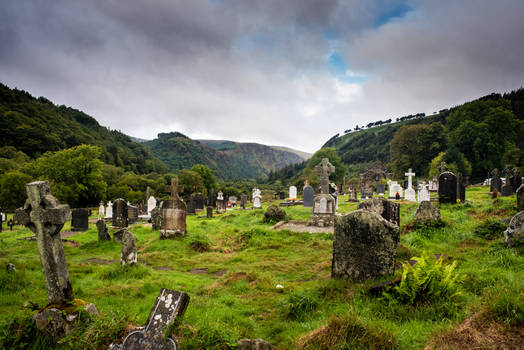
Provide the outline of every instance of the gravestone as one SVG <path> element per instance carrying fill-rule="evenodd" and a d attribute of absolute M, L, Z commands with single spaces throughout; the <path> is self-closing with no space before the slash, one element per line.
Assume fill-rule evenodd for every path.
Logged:
<path fill-rule="evenodd" d="M 284 200 L 285 198 L 285 193 L 282 191 L 280 191 L 276 194 L 278 195 L 278 199 L 280 200 Z"/>
<path fill-rule="evenodd" d="M 421 201 L 414 215 L 414 221 L 420 223 L 425 223 L 433 221 L 437 221 L 441 219 L 441 215 L 439 209 L 433 206 L 430 201 Z"/>
<path fill-rule="evenodd" d="M 502 190 L 502 181 L 500 177 L 500 173 L 498 169 L 496 167 L 492 172 L 492 176 L 490 182 L 490 192 L 493 192 L 496 188 L 499 194 Z"/>
<path fill-rule="evenodd" d="M 348 186 L 348 202 L 358 202 L 357 193 L 357 187 L 355 183 L 351 182 L 350 182 Z"/>
<path fill-rule="evenodd" d="M 138 220 L 138 208 L 137 206 L 133 206 L 128 204 L 128 224 L 135 224 Z"/>
<path fill-rule="evenodd" d="M 430 193 L 425 185 L 422 185 L 418 193 L 418 202 L 426 201 L 430 201 Z"/>
<path fill-rule="evenodd" d="M 105 207 L 103 201 L 101 201 L 99 205 L 98 213 L 98 217 L 104 217 L 105 215 Z"/>
<path fill-rule="evenodd" d="M 412 171 L 411 167 L 408 172 L 404 175 L 408 177 L 408 181 L 405 192 L 405 199 L 409 201 L 416 201 L 416 193 L 412 186 L 412 176 L 413 178 L 416 174 L 412 172 Z"/>
<path fill-rule="evenodd" d="M 513 168 L 511 177 L 510 178 L 510 182 L 512 189 L 513 192 L 516 192 L 518 188 L 522 185 L 522 178 L 520 175 L 520 171 L 517 167 Z"/>
<path fill-rule="evenodd" d="M 105 214 L 106 212 L 105 217 L 107 219 L 112 219 L 113 213 L 113 205 L 110 200 L 107 204 Z"/>
<path fill-rule="evenodd" d="M 398 197 L 402 198 L 403 196 L 403 188 L 395 181 L 391 181 L 389 187 L 389 199 L 396 199 L 398 193 Z"/>
<path fill-rule="evenodd" d="M 335 219 L 332 268 L 332 277 L 348 280 L 363 280 L 385 276 L 394 272 L 395 256 L 400 235 L 399 226 L 388 221 L 373 211 L 359 209 L 344 215 L 337 215 Z"/>
<path fill-rule="evenodd" d="M 373 197 L 373 188 L 370 186 L 365 186 L 367 187 L 362 187 L 361 192 L 361 199 L 368 199 Z"/>
<path fill-rule="evenodd" d="M 137 262 L 137 254 L 136 239 L 134 235 L 125 228 L 122 231 L 121 242 L 121 263 L 124 267 L 124 265 L 129 265 L 134 266 Z"/>
<path fill-rule="evenodd" d="M 438 193 L 439 197 L 439 203 L 450 203 L 455 204 L 457 197 L 457 177 L 451 172 L 447 171 L 440 174 L 439 179 L 439 189 Z"/>
<path fill-rule="evenodd" d="M 432 192 L 438 192 L 438 179 L 435 175 L 432 180 L 429 181 L 429 191 Z"/>
<path fill-rule="evenodd" d="M 332 226 L 334 222 L 334 215 L 336 211 L 336 205 L 335 198 L 330 194 L 329 179 L 330 174 L 335 173 L 335 167 L 329 162 L 328 158 L 323 158 L 321 162 L 314 167 L 319 176 L 319 189 L 320 193 L 314 196 L 313 211 L 308 224 L 314 226 L 326 227 L 327 226 Z"/>
<path fill-rule="evenodd" d="M 215 191 L 216 190 L 212 189 L 208 192 L 207 205 L 208 206 L 216 207 L 216 196 Z"/>
<path fill-rule="evenodd" d="M 252 198 L 253 204 L 253 208 L 256 209 L 260 209 L 262 208 L 262 204 L 261 199 L 262 201 L 261 191 L 257 188 L 255 187 L 253 190 Z"/>
<path fill-rule="evenodd" d="M 186 234 L 186 212 L 187 208 L 185 204 L 178 194 L 181 191 L 178 186 L 178 178 L 171 179 L 171 186 L 166 187 L 166 191 L 170 193 L 170 198 L 162 203 L 162 227 L 160 230 L 160 239 L 172 238 Z"/>
<path fill-rule="evenodd" d="M 219 191 L 217 197 L 216 201 L 217 209 L 217 214 L 223 213 L 226 211 L 226 207 L 225 202 L 222 191 Z"/>
<path fill-rule="evenodd" d="M 460 174 L 458 174 L 457 177 L 457 200 L 460 200 L 461 203 L 465 202 L 465 181 L 464 177 Z"/>
<path fill-rule="evenodd" d="M 504 232 L 504 243 L 506 247 L 516 247 L 520 246 L 524 244 L 524 211 L 520 211 L 515 215 L 512 218 L 507 228 Z"/>
<path fill-rule="evenodd" d="M 303 206 L 306 207 L 313 207 L 314 197 L 314 190 L 312 186 L 306 185 L 303 189 Z"/>
<path fill-rule="evenodd" d="M 208 218 L 212 218 L 213 216 L 213 207 L 209 206 L 207 207 L 206 208 L 206 217 Z"/>
<path fill-rule="evenodd" d="M 400 204 L 393 202 L 382 197 L 378 197 L 362 201 L 357 207 L 357 209 L 362 209 L 366 210 L 373 211 L 382 216 L 386 220 L 398 226 L 399 226 L 400 222 Z"/>
<path fill-rule="evenodd" d="M 232 204 L 230 205 L 232 206 L 236 206 L 237 204 L 237 197 L 235 196 L 229 196 L 228 199 L 228 203 Z"/>
<path fill-rule="evenodd" d="M 244 210 L 245 208 L 245 207 L 247 203 L 247 195 L 245 194 L 241 194 L 241 206 Z"/>
<path fill-rule="evenodd" d="M 150 196 L 147 201 L 147 212 L 150 216 L 152 211 L 157 205 L 157 201 L 155 197 L 154 196 Z"/>
<path fill-rule="evenodd" d="M 518 211 L 524 211 L 524 185 L 521 185 L 517 190 L 516 192 L 517 204 Z"/>
<path fill-rule="evenodd" d="M 69 303 L 74 299 L 72 286 L 70 281 L 61 238 L 60 231 L 69 216 L 70 210 L 68 205 L 61 205 L 58 201 L 51 193 L 48 181 L 37 181 L 26 185 L 27 196 L 28 198 L 23 208 L 18 209 L 16 213 L 19 223 L 24 225 L 35 233 L 48 296 L 49 303 L 54 304 L 65 305 Z"/>
<path fill-rule="evenodd" d="M 198 194 L 194 195 L 194 205 L 195 211 L 200 211 L 204 209 L 204 198 L 202 194 L 203 193 L 196 193 Z"/>
<path fill-rule="evenodd" d="M 109 234 L 104 220 L 102 219 L 98 219 L 100 220 L 97 220 L 96 224 L 98 235 L 98 241 L 112 240 Z"/>
<path fill-rule="evenodd" d="M 71 231 L 88 231 L 89 211 L 87 208 L 76 208 L 72 210 L 71 218 L 72 216 L 71 223 Z"/>
<path fill-rule="evenodd" d="M 190 297 L 185 293 L 162 288 L 157 298 L 148 318 L 145 328 L 142 330 L 132 332 L 125 337 L 123 343 L 113 348 L 115 350 L 142 350 L 146 349 L 157 350 L 178 350 L 176 342 L 170 336 L 170 334 L 164 334 L 167 329 L 173 324 L 177 324 L 182 318 L 189 303 Z"/>
<path fill-rule="evenodd" d="M 297 190 L 296 186 L 290 186 L 289 189 L 289 199 L 290 201 L 294 201 L 297 200 Z"/>
<path fill-rule="evenodd" d="M 377 195 L 382 196 L 384 196 L 385 192 L 385 184 L 378 184 L 377 183 L 376 188 Z"/>
<path fill-rule="evenodd" d="M 509 196 L 513 194 L 513 187 L 511 183 L 512 172 L 509 166 L 506 166 L 504 170 L 505 180 L 505 182 L 502 188 L 502 193 L 501 191 L 502 196 Z"/>
<path fill-rule="evenodd" d="M 196 208 L 195 199 L 193 195 L 190 195 L 187 205 L 187 214 L 190 215 L 194 215 L 196 212 Z"/>
<path fill-rule="evenodd" d="M 157 206 L 152 210 L 151 215 L 152 230 L 160 230 L 162 225 L 162 210 L 160 206 Z"/>
<path fill-rule="evenodd" d="M 128 215 L 127 204 L 125 200 L 120 198 L 113 203 L 113 207 L 112 224 L 113 227 L 118 227 L 122 228 L 128 226 Z"/>

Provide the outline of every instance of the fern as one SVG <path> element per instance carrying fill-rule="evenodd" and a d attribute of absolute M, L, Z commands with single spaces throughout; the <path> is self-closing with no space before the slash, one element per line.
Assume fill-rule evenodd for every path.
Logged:
<path fill-rule="evenodd" d="M 462 282 L 464 277 L 455 272 L 456 262 L 446 266 L 441 258 L 437 259 L 427 253 L 423 253 L 421 257 L 412 258 L 418 262 L 413 267 L 408 263 L 403 263 L 403 269 L 400 283 L 388 291 L 383 291 L 383 296 L 390 302 L 398 302 L 406 304 L 415 305 L 421 303 L 432 303 L 446 300 L 446 301 L 454 299 L 462 294 Z"/>

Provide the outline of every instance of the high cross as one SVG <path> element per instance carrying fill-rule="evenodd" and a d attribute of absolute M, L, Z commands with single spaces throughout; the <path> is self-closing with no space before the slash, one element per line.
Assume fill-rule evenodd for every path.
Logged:
<path fill-rule="evenodd" d="M 166 186 L 166 192 L 170 193 L 170 199 L 175 199 L 178 197 L 178 193 L 182 192 L 183 190 L 183 189 L 179 187 L 177 178 L 172 178 L 171 180 L 171 184 L 170 186 Z"/>
<path fill-rule="evenodd" d="M 411 167 L 408 172 L 404 175 L 408 177 L 408 188 L 412 188 L 412 177 L 416 175 L 417 174 L 413 173 Z"/>
<path fill-rule="evenodd" d="M 323 158 L 321 163 L 316 166 L 315 165 L 315 169 L 318 174 L 320 179 L 319 182 L 320 188 L 320 192 L 323 194 L 329 194 L 329 178 L 330 174 L 334 173 L 335 169 L 335 167 L 330 163 L 328 158 Z"/>

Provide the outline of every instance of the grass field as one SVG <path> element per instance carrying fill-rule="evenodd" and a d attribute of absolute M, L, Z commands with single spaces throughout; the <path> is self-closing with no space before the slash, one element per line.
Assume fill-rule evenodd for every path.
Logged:
<path fill-rule="evenodd" d="M 479 314 L 488 322 L 503 326 L 502 332 L 522 334 L 524 323 L 524 258 L 522 248 L 504 249 L 500 220 L 509 218 L 516 213 L 515 195 L 493 201 L 485 187 L 468 188 L 466 204 L 440 205 L 444 227 L 414 227 L 411 222 L 417 203 L 401 202 L 401 240 L 396 259 L 401 262 L 422 254 L 442 254 L 446 263 L 458 262 L 454 273 L 463 277 L 460 296 L 439 303 L 425 302 L 409 305 L 392 302 L 368 292 L 370 285 L 392 278 L 355 283 L 330 279 L 333 234 L 313 234 L 270 230 L 271 223 L 263 223 L 263 210 L 233 210 L 212 219 L 187 216 L 188 235 L 174 240 L 159 240 L 159 233 L 139 224 L 130 228 L 137 240 L 139 264 L 131 268 L 120 267 L 120 244 L 116 242 L 98 242 L 95 224 L 90 224 L 90 230 L 67 238 L 79 244 L 64 243 L 64 247 L 75 297 L 95 304 L 103 316 L 86 320 L 85 324 L 58 344 L 45 338 L 36 338 L 36 332 L 29 321 L 34 311 L 27 307 L 29 301 L 45 307 L 47 296 L 35 241 L 18 240 L 33 234 L 27 229 L 17 226 L 13 232 L 3 230 L 0 237 L 0 348 L 49 348 L 106 349 L 111 341 L 117 341 L 130 327 L 144 324 L 160 288 L 167 288 L 188 293 L 191 300 L 183 321 L 176 334 L 182 349 L 234 349 L 238 340 L 244 338 L 263 338 L 280 349 L 328 349 L 373 348 L 422 349 L 429 343 L 439 347 L 438 338 L 465 320 Z M 311 213 L 311 208 L 285 207 L 289 220 L 306 220 Z M 340 202 L 339 213 L 350 212 L 357 204 Z M 17 274 L 8 274 L 4 268 L 7 263 L 15 263 Z M 70 229 L 68 222 L 62 231 Z"/>

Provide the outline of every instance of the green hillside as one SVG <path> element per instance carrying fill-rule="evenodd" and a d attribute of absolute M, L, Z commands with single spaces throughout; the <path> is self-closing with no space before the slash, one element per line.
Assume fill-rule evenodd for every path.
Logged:
<path fill-rule="evenodd" d="M 103 148 L 102 160 L 106 163 L 121 167 L 139 174 L 154 172 L 166 172 L 167 168 L 161 161 L 154 157 L 146 147 L 133 141 L 130 137 L 118 131 L 109 129 L 99 125 L 94 118 L 78 110 L 63 105 L 57 106 L 44 97 L 36 98 L 24 91 L 10 88 L 0 83 L 0 129 L 2 133 L 0 140 L 0 147 L 9 146 L 13 147 L 32 158 L 36 158 L 48 151 L 56 151 L 66 149 L 83 144 L 97 145 Z"/>
<path fill-rule="evenodd" d="M 252 143 L 237 143 L 232 141 L 218 140 L 193 140 L 178 132 L 160 133 L 157 139 L 143 143 L 150 148 L 153 154 L 163 161 L 169 167 L 170 171 L 177 172 L 182 169 L 189 168 L 196 164 L 203 164 L 209 166 L 220 179 L 255 179 L 267 176 L 271 171 L 275 171 L 288 165 L 302 162 L 303 158 L 295 152 L 279 149 L 275 147 Z"/>

